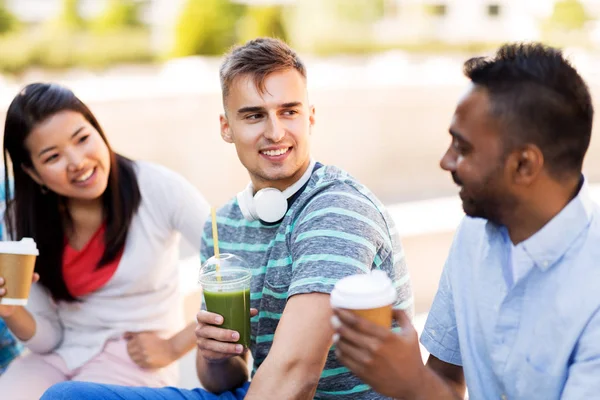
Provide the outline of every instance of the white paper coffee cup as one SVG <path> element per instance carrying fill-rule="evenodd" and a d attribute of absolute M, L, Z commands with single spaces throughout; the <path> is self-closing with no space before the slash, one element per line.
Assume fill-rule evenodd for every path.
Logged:
<path fill-rule="evenodd" d="M 359 274 L 346 277 L 338 281 L 335 285 L 330 297 L 331 307 L 350 310 L 358 315 L 384 327 L 391 327 L 392 321 L 392 308 L 397 298 L 397 293 L 391 280 L 384 271 L 378 270 L 374 270 L 367 274 Z"/>

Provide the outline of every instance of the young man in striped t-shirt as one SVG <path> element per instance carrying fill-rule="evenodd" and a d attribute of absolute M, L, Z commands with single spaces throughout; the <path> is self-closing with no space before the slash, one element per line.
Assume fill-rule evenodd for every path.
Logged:
<path fill-rule="evenodd" d="M 227 54 L 220 71 L 225 114 L 221 116 L 221 130 L 224 141 L 235 145 L 240 160 L 249 173 L 252 185 L 218 211 L 219 244 L 222 252 L 234 253 L 244 258 L 252 268 L 251 306 L 258 311 L 251 320 L 251 352 L 254 360 L 252 382 L 248 383 L 248 350 L 237 344 L 239 333 L 220 328 L 221 316 L 205 311 L 199 312 L 196 333 L 198 339 L 197 372 L 204 389 L 187 390 L 109 387 L 90 384 L 73 384 L 56 389 L 47 399 L 85 398 L 90 399 L 180 399 L 199 400 L 218 399 L 277 400 L 300 399 L 383 399 L 341 365 L 332 349 L 331 309 L 329 295 L 336 281 L 346 276 L 376 269 L 384 270 L 394 282 L 398 293 L 396 306 L 412 313 L 412 292 L 402 249 L 392 220 L 376 197 L 366 188 L 340 169 L 312 162 L 310 156 L 310 139 L 315 110 L 308 102 L 305 67 L 293 50 L 280 41 L 273 39 L 255 39 Z M 212 255 L 212 231 L 210 223 L 206 226 L 202 246 L 203 262 Z"/>
<path fill-rule="evenodd" d="M 224 140 L 235 145 L 240 160 L 251 176 L 251 186 L 217 212 L 221 251 L 242 256 L 252 267 L 251 305 L 259 311 L 252 321 L 253 376 L 246 399 L 384 399 L 361 382 L 339 363 L 332 348 L 331 336 L 329 295 L 336 281 L 346 276 L 378 269 L 385 270 L 395 283 L 398 295 L 397 307 L 412 311 L 412 292 L 402 248 L 392 220 L 379 200 L 365 187 L 339 168 L 310 162 L 310 141 L 315 112 L 308 102 L 305 67 L 294 51 L 282 42 L 272 39 L 257 39 L 235 49 L 226 58 L 220 70 L 225 113 L 221 118 L 221 132 Z M 204 386 L 214 392 L 229 390 L 247 380 L 243 351 L 231 342 L 232 333 L 213 327 L 215 314 L 200 313 L 198 373 Z M 288 210 L 280 217 L 267 214 L 276 207 L 255 194 L 265 188 L 277 188 L 288 198 Z M 207 224 L 202 245 L 202 260 L 212 256 L 212 228 Z"/>

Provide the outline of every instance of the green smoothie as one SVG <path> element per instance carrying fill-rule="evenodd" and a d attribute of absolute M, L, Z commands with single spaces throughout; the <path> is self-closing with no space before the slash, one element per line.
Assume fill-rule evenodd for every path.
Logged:
<path fill-rule="evenodd" d="M 239 332 L 240 338 L 236 343 L 241 344 L 246 347 L 250 347 L 250 290 L 246 289 L 234 291 L 222 291 L 220 292 L 208 291 L 204 289 L 204 297 L 206 305 L 206 309 L 211 312 L 223 316 L 224 321 L 221 327 L 227 329 L 233 330 Z"/>

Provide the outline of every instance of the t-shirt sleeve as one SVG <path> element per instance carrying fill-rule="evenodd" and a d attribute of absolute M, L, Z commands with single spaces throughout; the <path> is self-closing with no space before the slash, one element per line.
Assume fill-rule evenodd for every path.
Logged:
<path fill-rule="evenodd" d="M 392 246 L 389 233 L 382 214 L 368 198 L 356 191 L 347 191 L 338 195 L 325 193 L 314 197 L 295 219 L 293 229 L 288 239 L 292 255 L 292 277 L 288 293 L 289 297 L 298 294 L 318 292 L 327 294 L 331 292 L 335 283 L 340 279 L 350 275 L 369 272 L 375 264 L 376 257 L 384 258 L 390 255 Z"/>
<path fill-rule="evenodd" d="M 460 226 L 456 234 L 441 276 L 437 292 L 427 318 L 421 337 L 421 342 L 428 352 L 437 358 L 445 362 L 456 365 L 462 365 L 462 361 L 460 349 L 454 304 L 451 278 L 456 256 L 456 249 L 459 238 Z"/>

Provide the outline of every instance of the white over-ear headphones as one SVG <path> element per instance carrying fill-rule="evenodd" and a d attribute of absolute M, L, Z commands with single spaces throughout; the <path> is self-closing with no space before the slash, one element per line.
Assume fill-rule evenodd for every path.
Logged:
<path fill-rule="evenodd" d="M 298 192 L 310 179 L 316 163 L 312 158 L 308 168 L 300 179 L 282 192 L 275 188 L 265 188 L 260 190 L 254 195 L 254 189 L 251 182 L 243 191 L 238 193 L 237 198 L 240 209 L 243 215 L 247 220 L 252 221 L 260 220 L 269 223 L 273 223 L 282 219 L 285 215 L 288 209 L 288 199 Z"/>

